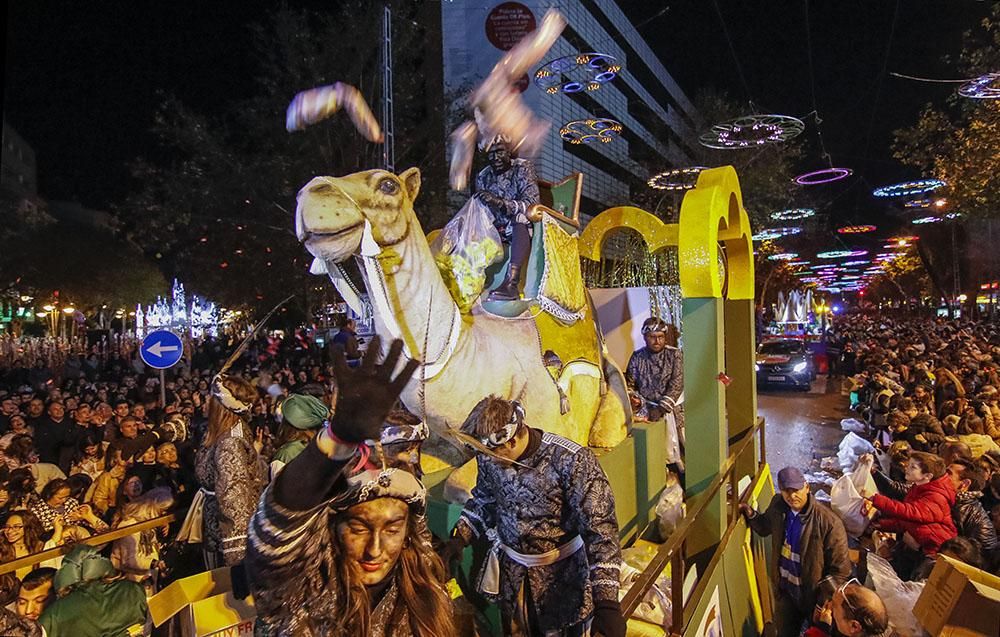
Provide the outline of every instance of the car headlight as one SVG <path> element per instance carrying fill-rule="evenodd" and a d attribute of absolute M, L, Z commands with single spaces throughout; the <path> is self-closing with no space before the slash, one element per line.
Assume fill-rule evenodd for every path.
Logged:
<path fill-rule="evenodd" d="M 807 367 L 807 363 L 805 360 L 794 365 L 793 370 L 795 372 L 801 372 L 805 371 Z"/>
<path fill-rule="evenodd" d="M 760 365 L 756 363 L 755 364 L 755 371 L 759 372 L 760 370 Z"/>

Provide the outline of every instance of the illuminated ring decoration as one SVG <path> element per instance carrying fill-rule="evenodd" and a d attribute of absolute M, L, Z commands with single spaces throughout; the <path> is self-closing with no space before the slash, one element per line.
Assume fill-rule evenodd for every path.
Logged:
<path fill-rule="evenodd" d="M 853 170 L 849 168 L 839 167 L 832 167 L 799 175 L 794 178 L 796 184 L 804 186 L 808 186 L 824 184 L 842 180 L 853 174 Z"/>
<path fill-rule="evenodd" d="M 809 265 L 809 261 L 793 259 L 786 262 L 786 265 L 793 267 L 804 267 Z"/>
<path fill-rule="evenodd" d="M 686 190 L 693 189 L 696 185 L 698 174 L 707 168 L 702 166 L 694 166 L 690 167 L 674 169 L 662 172 L 650 178 L 647 183 L 650 187 L 660 190 Z"/>
<path fill-rule="evenodd" d="M 887 240 L 891 243 L 908 242 L 920 240 L 918 236 L 895 236 L 891 237 Z"/>
<path fill-rule="evenodd" d="M 878 229 L 875 225 L 853 225 L 851 226 L 845 226 L 837 229 L 837 233 L 842 234 L 858 234 L 872 232 Z"/>
<path fill-rule="evenodd" d="M 788 236 L 797 234 L 801 232 L 801 227 L 786 227 L 766 229 L 752 236 L 752 241 L 765 241 L 772 240 Z"/>
<path fill-rule="evenodd" d="M 950 220 L 958 219 L 962 217 L 962 214 L 958 212 L 951 212 L 953 213 L 948 213 L 944 215 L 944 218 Z"/>
<path fill-rule="evenodd" d="M 872 192 L 873 196 L 880 198 L 884 198 L 919 195 L 930 192 L 946 185 L 945 181 L 938 179 L 923 179 L 908 182 L 904 182 L 883 187 L 877 188 Z"/>
<path fill-rule="evenodd" d="M 609 143 L 618 137 L 622 130 L 622 124 L 616 120 L 599 118 L 598 119 L 576 120 L 566 123 L 560 130 L 560 134 L 563 140 L 572 144 L 590 143 L 592 142 Z"/>
<path fill-rule="evenodd" d="M 718 149 L 731 149 L 748 148 L 770 143 L 781 143 L 789 140 L 804 132 L 804 122 L 791 116 L 772 114 L 739 117 L 730 121 L 714 125 L 699 137 L 699 143 L 709 148 Z"/>
<path fill-rule="evenodd" d="M 943 219 L 937 216 L 926 216 L 924 217 L 918 218 L 911 221 L 912 224 L 919 225 L 928 224 L 941 222 Z"/>
<path fill-rule="evenodd" d="M 798 220 L 808 218 L 814 216 L 816 213 L 814 209 L 806 208 L 797 208 L 793 209 L 789 209 L 773 212 L 770 216 L 772 220 L 787 221 Z"/>
<path fill-rule="evenodd" d="M 606 83 L 614 79 L 623 68 L 617 62 L 615 57 L 609 54 L 593 52 L 587 52 L 562 57 L 549 61 L 535 72 L 534 81 L 539 88 L 548 94 L 565 93 L 573 93 L 598 90 Z"/>
<path fill-rule="evenodd" d="M 846 267 L 866 265 L 870 263 L 868 260 L 854 260 L 850 261 L 844 262 L 840 264 L 842 267 Z"/>
<path fill-rule="evenodd" d="M 911 200 L 904 203 L 903 206 L 906 209 L 919 209 L 928 208 L 934 205 L 934 199 L 925 197 Z"/>
<path fill-rule="evenodd" d="M 961 86 L 957 91 L 961 96 L 974 99 L 1000 99 L 1000 71 L 983 75 Z"/>
<path fill-rule="evenodd" d="M 788 262 L 794 260 L 799 254 L 792 252 L 788 253 L 779 253 L 767 256 L 768 260 L 775 261 L 784 261 Z"/>
<path fill-rule="evenodd" d="M 821 252 L 817 254 L 817 258 L 828 259 L 832 259 L 868 256 L 868 250 L 836 250 L 834 251 Z"/>

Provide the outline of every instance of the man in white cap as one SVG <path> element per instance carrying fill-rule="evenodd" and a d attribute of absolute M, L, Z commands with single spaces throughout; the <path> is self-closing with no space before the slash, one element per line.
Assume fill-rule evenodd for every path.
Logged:
<path fill-rule="evenodd" d="M 526 159 L 512 158 L 509 140 L 500 134 L 485 142 L 483 149 L 487 152 L 488 164 L 477 176 L 475 196 L 492 212 L 496 226 L 503 242 L 510 249 L 510 265 L 505 280 L 490 296 L 497 300 L 513 300 L 519 298 L 520 277 L 529 255 L 531 244 L 531 223 L 527 216 L 528 210 L 532 205 L 539 203 L 540 197 L 534 165 Z"/>

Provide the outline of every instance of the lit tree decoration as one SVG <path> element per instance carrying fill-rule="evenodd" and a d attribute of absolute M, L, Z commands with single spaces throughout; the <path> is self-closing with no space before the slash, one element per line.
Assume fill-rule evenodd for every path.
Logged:
<path fill-rule="evenodd" d="M 663 190 L 687 190 L 692 189 L 696 186 L 698 175 L 707 167 L 699 166 L 674 169 L 659 173 L 648 180 L 648 185 L 654 189 Z"/>
<path fill-rule="evenodd" d="M 560 134 L 563 140 L 572 144 L 590 143 L 594 142 L 609 143 L 620 135 L 622 128 L 622 124 L 616 120 L 600 118 L 601 119 L 576 120 L 566 123 L 560 130 Z"/>
<path fill-rule="evenodd" d="M 710 148 L 727 150 L 754 147 L 771 143 L 780 143 L 788 141 L 802 133 L 804 129 L 804 123 L 799 119 L 789 116 L 772 114 L 745 116 L 726 122 L 713 125 L 710 130 L 700 136 L 699 141 L 702 145 Z"/>
<path fill-rule="evenodd" d="M 793 226 L 791 227 L 786 227 L 766 229 L 752 236 L 752 241 L 767 241 L 797 234 L 801 232 L 802 228 Z"/>
<path fill-rule="evenodd" d="M 994 72 L 985 74 L 961 86 L 957 91 L 961 96 L 974 99 L 1000 99 L 1000 72 Z"/>
<path fill-rule="evenodd" d="M 567 94 L 598 90 L 605 84 L 613 80 L 621 70 L 621 66 L 611 54 L 590 52 L 561 57 L 548 62 L 535 72 L 534 81 L 539 88 L 549 94 L 563 93 Z"/>
<path fill-rule="evenodd" d="M 839 167 L 832 167 L 798 175 L 793 180 L 799 185 L 806 186 L 819 185 L 838 181 L 846 178 L 853 174 L 853 170 L 849 168 Z"/>
<path fill-rule="evenodd" d="M 849 225 L 837 229 L 838 234 L 859 234 L 872 232 L 878 229 L 875 225 Z"/>
<path fill-rule="evenodd" d="M 788 221 L 799 220 L 811 217 L 815 215 L 816 211 L 810 208 L 794 208 L 773 212 L 770 216 L 772 220 L 783 221 Z"/>
<path fill-rule="evenodd" d="M 833 251 L 821 252 L 817 254 L 817 258 L 826 259 L 833 259 L 868 256 L 868 250 L 837 250 Z"/>
<path fill-rule="evenodd" d="M 878 188 L 872 191 L 873 196 L 880 198 L 887 198 L 919 195 L 927 193 L 947 185 L 945 181 L 938 179 L 924 179 L 899 183 Z"/>
<path fill-rule="evenodd" d="M 792 252 L 786 253 L 780 253 L 769 255 L 767 258 L 772 261 L 782 261 L 789 262 L 796 258 L 799 254 Z"/>
<path fill-rule="evenodd" d="M 155 303 L 143 310 L 141 304 L 136 307 L 136 328 L 137 336 L 143 336 L 147 333 L 161 329 L 168 329 L 176 332 L 185 333 L 197 338 L 207 335 L 217 336 L 218 326 L 221 322 L 216 304 L 193 294 L 189 305 L 182 285 L 175 279 L 170 300 L 159 296 Z"/>

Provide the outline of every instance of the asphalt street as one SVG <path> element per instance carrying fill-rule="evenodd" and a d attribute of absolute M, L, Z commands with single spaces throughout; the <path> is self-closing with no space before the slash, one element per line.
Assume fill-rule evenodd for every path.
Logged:
<path fill-rule="evenodd" d="M 836 455 L 837 447 L 844 435 L 840 425 L 840 419 L 851 416 L 848 398 L 839 393 L 839 381 L 828 381 L 827 376 L 819 376 L 809 392 L 781 388 L 763 387 L 758 389 L 758 414 L 765 418 L 767 459 L 774 475 L 785 466 L 794 465 L 806 472 L 824 456 Z"/>

